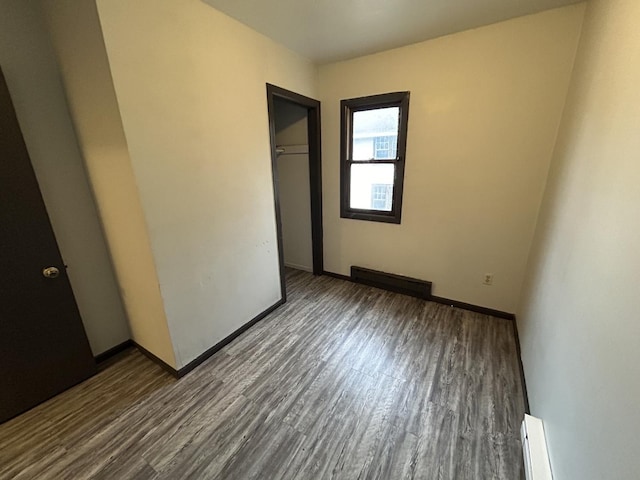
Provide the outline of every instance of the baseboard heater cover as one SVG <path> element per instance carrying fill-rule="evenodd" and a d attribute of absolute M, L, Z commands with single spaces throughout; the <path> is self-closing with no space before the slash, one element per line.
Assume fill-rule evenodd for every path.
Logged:
<path fill-rule="evenodd" d="M 545 438 L 543 422 L 538 418 L 525 414 L 521 429 L 521 435 L 525 468 L 525 472 L 526 480 L 552 480 L 552 475 Z"/>
<path fill-rule="evenodd" d="M 356 266 L 351 266 L 351 279 L 355 282 L 411 296 L 429 300 L 431 296 L 432 283 L 427 281 L 412 278 L 394 274 L 387 273 Z"/>

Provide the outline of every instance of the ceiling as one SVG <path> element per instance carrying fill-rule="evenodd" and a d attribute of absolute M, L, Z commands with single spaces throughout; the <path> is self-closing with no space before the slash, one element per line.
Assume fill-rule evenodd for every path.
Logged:
<path fill-rule="evenodd" d="M 581 0 L 201 0 L 208 4 L 319 64 L 348 59 L 445 35 L 549 9 L 579 2 Z"/>

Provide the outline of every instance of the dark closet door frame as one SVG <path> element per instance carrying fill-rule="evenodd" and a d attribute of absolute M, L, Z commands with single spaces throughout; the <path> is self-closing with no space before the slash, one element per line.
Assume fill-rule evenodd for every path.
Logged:
<path fill-rule="evenodd" d="M 316 100 L 296 93 L 268 83 L 266 85 L 267 93 L 269 126 L 271 147 L 272 173 L 275 207 L 282 298 L 286 301 L 286 292 L 284 264 L 283 235 L 279 195 L 277 161 L 274 100 L 278 98 L 297 105 L 307 109 L 308 127 L 309 169 L 312 239 L 313 275 L 319 275 L 323 274 L 323 236 L 322 211 L 321 143 L 320 102 Z"/>

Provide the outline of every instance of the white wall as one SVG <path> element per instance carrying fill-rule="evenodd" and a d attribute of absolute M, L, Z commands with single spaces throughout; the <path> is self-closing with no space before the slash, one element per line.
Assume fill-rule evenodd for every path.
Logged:
<path fill-rule="evenodd" d="M 132 339 L 171 366 L 176 366 L 172 343 L 169 333 L 143 213 L 123 131 L 110 73 L 95 3 L 84 0 L 45 0 L 44 4 L 48 22 L 62 74 L 69 105 L 109 247 L 130 324 Z"/>
<path fill-rule="evenodd" d="M 280 299 L 279 274 L 266 95 L 266 82 L 315 98 L 316 68 L 309 62 L 197 0 L 98 0 L 97 4 L 132 165 L 148 230 L 178 368 L 189 362 Z"/>
<path fill-rule="evenodd" d="M 307 109 L 281 100 L 276 99 L 274 105 L 276 136 L 276 144 L 286 146 L 297 146 L 293 148 L 287 148 L 286 154 L 280 155 L 277 160 L 280 208 L 283 234 L 284 260 L 286 266 L 313 272 L 311 215 L 308 143 L 308 114 Z M 306 152 L 293 155 L 291 152 Z"/>
<path fill-rule="evenodd" d="M 93 353 L 97 355 L 129 338 L 127 322 L 90 188 L 88 182 L 60 80 L 60 75 L 49 39 L 39 1 L 0 0 L 0 62 L 6 78 L 25 140 L 63 258 L 67 265 L 71 283 Z"/>
<path fill-rule="evenodd" d="M 524 17 L 353 60 L 319 67 L 320 99 L 322 103 L 324 228 L 325 270 L 348 275 L 351 264 L 433 281 L 435 295 L 510 312 L 515 311 L 553 147 L 570 77 L 585 5 L 581 4 Z M 395 225 L 339 218 L 340 99 L 405 90 L 411 91 L 402 225 Z M 484 272 L 495 274 L 493 286 L 482 286 Z"/>
<path fill-rule="evenodd" d="M 638 449 L 640 382 L 640 295 L 640 136 L 637 131 L 640 120 L 640 31 L 638 27 L 640 4 L 637 0 L 592 0 L 589 4 L 575 70 L 556 148 L 529 266 L 529 273 L 518 317 L 524 367 L 532 413 L 544 420 L 554 480 L 625 480 L 638 478 L 640 470 Z"/>

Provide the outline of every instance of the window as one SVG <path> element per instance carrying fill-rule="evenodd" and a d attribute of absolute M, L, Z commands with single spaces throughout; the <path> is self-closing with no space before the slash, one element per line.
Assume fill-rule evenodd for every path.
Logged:
<path fill-rule="evenodd" d="M 390 93 L 341 101 L 341 217 L 346 218 L 394 223 L 400 223 L 401 215 L 409 100 L 409 92 Z"/>

